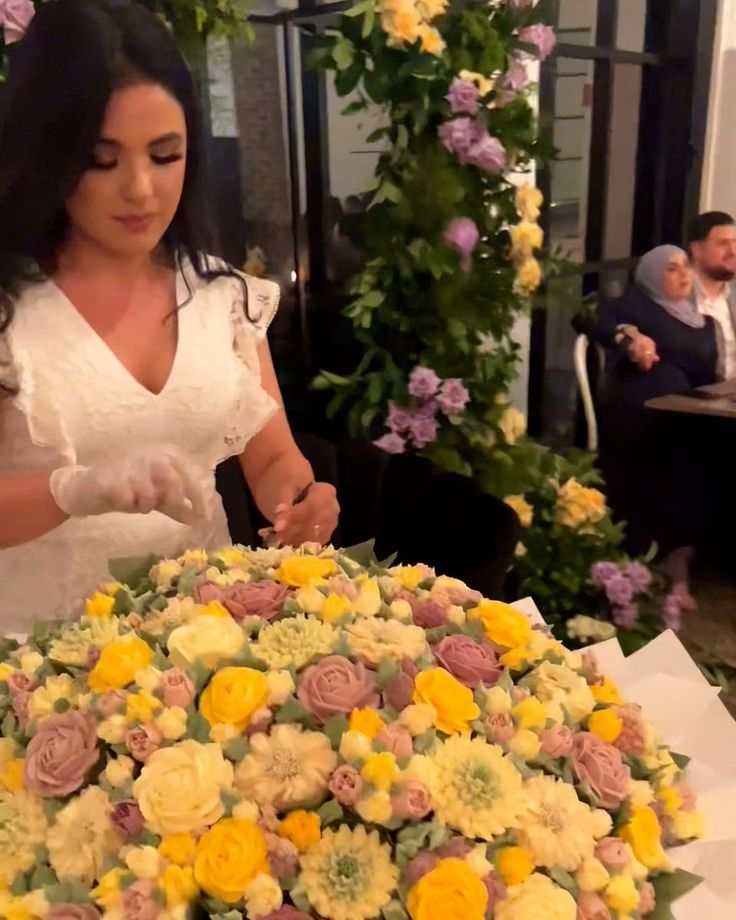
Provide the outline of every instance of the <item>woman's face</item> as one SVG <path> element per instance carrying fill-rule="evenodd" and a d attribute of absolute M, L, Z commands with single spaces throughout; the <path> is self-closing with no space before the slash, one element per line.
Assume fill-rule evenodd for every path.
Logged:
<path fill-rule="evenodd" d="M 668 297 L 674 300 L 687 299 L 691 294 L 693 282 L 693 273 L 685 253 L 676 253 L 670 257 L 664 271 L 664 288 Z"/>
<path fill-rule="evenodd" d="M 114 257 L 134 257 L 149 254 L 156 248 L 174 217 L 181 198 L 185 175 L 187 136 L 184 112 L 177 100 L 158 84 L 138 84 L 117 91 L 110 97 L 99 139 L 93 148 L 91 164 L 67 202 L 72 234 L 82 238 Z"/>

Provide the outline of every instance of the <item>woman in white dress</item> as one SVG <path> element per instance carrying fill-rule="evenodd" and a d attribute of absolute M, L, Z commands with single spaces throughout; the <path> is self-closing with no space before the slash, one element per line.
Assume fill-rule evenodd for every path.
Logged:
<path fill-rule="evenodd" d="M 14 53 L 0 121 L 0 383 L 5 398 L 0 399 L 0 634 L 26 629 L 33 620 L 54 614 L 73 615 L 77 600 L 107 578 L 109 559 L 174 554 L 193 547 L 215 549 L 229 543 L 225 515 L 214 485 L 214 468 L 227 457 L 237 455 L 258 505 L 284 544 L 328 540 L 337 523 L 338 506 L 332 485 L 312 483 L 305 500 L 292 505 L 314 474 L 294 442 L 284 412 L 265 334 L 279 302 L 276 284 L 247 277 L 204 255 L 211 250 L 204 220 L 203 145 L 192 76 L 164 26 L 140 5 L 92 0 L 50 0 L 41 7 Z"/>

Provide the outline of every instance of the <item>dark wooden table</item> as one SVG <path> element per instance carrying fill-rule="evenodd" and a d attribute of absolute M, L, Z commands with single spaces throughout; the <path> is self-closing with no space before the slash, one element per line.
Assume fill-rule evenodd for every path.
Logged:
<path fill-rule="evenodd" d="M 711 394 L 717 398 L 702 398 L 691 396 L 674 394 L 657 397 L 649 400 L 645 403 L 646 408 L 655 410 L 693 415 L 736 419 L 736 380 L 729 380 L 699 388 L 703 392 Z"/>

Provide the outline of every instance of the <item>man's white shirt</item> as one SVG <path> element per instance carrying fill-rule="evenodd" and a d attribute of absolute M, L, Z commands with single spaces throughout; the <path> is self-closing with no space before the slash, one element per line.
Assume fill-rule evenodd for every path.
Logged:
<path fill-rule="evenodd" d="M 719 358 L 719 376 L 729 379 L 736 377 L 736 333 L 729 304 L 729 298 L 731 294 L 731 286 L 725 282 L 722 286 L 720 292 L 715 298 L 708 297 L 703 288 L 699 278 L 695 275 L 695 291 L 698 310 L 702 315 L 712 317 L 717 325 L 719 332 L 719 338 L 723 345 L 723 350 Z"/>

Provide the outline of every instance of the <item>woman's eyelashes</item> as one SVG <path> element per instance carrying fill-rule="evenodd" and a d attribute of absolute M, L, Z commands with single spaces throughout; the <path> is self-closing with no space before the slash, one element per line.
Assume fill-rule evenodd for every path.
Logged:
<path fill-rule="evenodd" d="M 184 158 L 182 153 L 178 152 L 165 155 L 155 154 L 150 154 L 150 158 L 154 165 L 161 166 L 166 166 L 180 161 Z M 113 171 L 118 165 L 118 160 L 104 160 L 93 158 L 89 168 L 98 171 Z"/>

